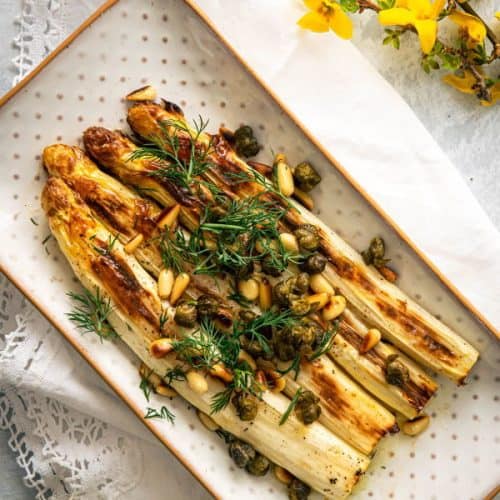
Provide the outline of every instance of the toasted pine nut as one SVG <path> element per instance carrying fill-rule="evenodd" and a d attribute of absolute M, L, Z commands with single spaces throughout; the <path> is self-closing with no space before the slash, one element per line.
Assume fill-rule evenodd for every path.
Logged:
<path fill-rule="evenodd" d="M 293 477 L 288 471 L 281 467 L 275 464 L 274 469 L 274 474 L 278 481 L 286 485 L 288 485 L 292 482 Z"/>
<path fill-rule="evenodd" d="M 238 286 L 239 293 L 249 301 L 253 301 L 257 299 L 259 295 L 259 283 L 255 279 L 251 278 L 247 280 L 243 280 L 239 281 Z"/>
<path fill-rule="evenodd" d="M 156 99 L 157 95 L 156 89 L 152 85 L 148 85 L 137 89 L 131 92 L 126 96 L 126 100 L 131 101 L 151 101 Z"/>
<path fill-rule="evenodd" d="M 217 363 L 210 367 L 209 372 L 211 375 L 220 379 L 227 383 L 231 382 L 233 379 L 233 374 L 221 363 Z"/>
<path fill-rule="evenodd" d="M 314 202 L 311 196 L 307 193 L 303 191 L 296 187 L 295 186 L 294 193 L 294 197 L 305 207 L 309 210 L 313 210 L 314 206 Z"/>
<path fill-rule="evenodd" d="M 428 426 L 430 422 L 430 417 L 426 415 L 421 415 L 412 420 L 405 421 L 402 425 L 402 430 L 404 434 L 411 436 L 415 436 L 423 432 Z"/>
<path fill-rule="evenodd" d="M 158 358 L 162 358 L 169 353 L 173 351 L 173 343 L 172 339 L 164 337 L 153 341 L 150 346 L 150 351 L 153 357 Z"/>
<path fill-rule="evenodd" d="M 204 426 L 206 428 L 210 431 L 213 432 L 219 429 L 220 428 L 218 424 L 209 416 L 202 412 L 198 410 L 196 411 L 197 415 L 200 421 Z"/>
<path fill-rule="evenodd" d="M 272 304 L 272 288 L 268 280 L 264 278 L 260 281 L 259 286 L 259 304 L 260 308 L 264 311 L 268 310 Z"/>
<path fill-rule="evenodd" d="M 281 233 L 279 237 L 282 244 L 285 250 L 289 252 L 294 254 L 298 254 L 299 252 L 299 246 L 297 240 L 297 239 L 294 234 L 288 233 Z"/>
<path fill-rule="evenodd" d="M 165 214 L 157 224 L 158 228 L 163 228 L 168 227 L 169 229 L 173 228 L 173 227 L 176 222 L 181 208 L 180 204 L 176 204 Z"/>
<path fill-rule="evenodd" d="M 172 388 L 162 384 L 159 385 L 155 387 L 155 392 L 160 395 L 166 397 L 171 397 L 169 398 L 175 397 L 179 394 L 173 389 Z"/>
<path fill-rule="evenodd" d="M 310 280 L 310 287 L 314 292 L 318 293 L 322 293 L 322 292 L 326 293 L 330 295 L 334 295 L 334 289 L 332 286 L 324 276 L 324 275 L 319 273 L 311 275 Z"/>
<path fill-rule="evenodd" d="M 163 268 L 160 272 L 158 279 L 158 293 L 161 299 L 168 299 L 171 293 L 174 282 L 174 274 L 172 269 L 167 269 Z"/>
<path fill-rule="evenodd" d="M 335 295 L 337 296 L 332 296 L 328 304 L 323 308 L 322 312 L 322 316 L 324 320 L 328 321 L 332 320 L 336 318 L 342 314 L 346 307 L 346 298 L 340 295 Z"/>
<path fill-rule="evenodd" d="M 161 377 L 151 370 L 148 366 L 143 363 L 142 362 L 139 371 L 141 377 L 145 379 L 155 388 L 161 385 L 162 381 Z"/>
<path fill-rule="evenodd" d="M 324 292 L 319 292 L 321 293 L 316 293 L 305 298 L 311 305 L 315 306 L 315 310 L 319 310 L 323 308 L 328 304 L 330 299 L 330 295 L 328 293 Z"/>
<path fill-rule="evenodd" d="M 271 382 L 270 387 L 272 393 L 278 393 L 282 392 L 285 388 L 286 382 L 283 376 L 278 372 L 274 370 L 270 370 L 265 372 L 266 379 Z"/>
<path fill-rule="evenodd" d="M 397 273 L 390 268 L 386 266 L 383 266 L 378 269 L 380 273 L 386 280 L 392 283 L 396 281 L 398 277 Z"/>
<path fill-rule="evenodd" d="M 129 254 L 131 254 L 135 252 L 135 251 L 143 241 L 144 240 L 144 236 L 143 235 L 139 233 L 127 243 L 124 247 L 124 251 Z"/>
<path fill-rule="evenodd" d="M 364 354 L 370 350 L 379 342 L 381 338 L 381 334 L 379 330 L 375 328 L 371 328 L 367 332 L 359 349 L 360 354 Z"/>
<path fill-rule="evenodd" d="M 280 154 L 276 156 L 275 164 L 276 172 L 276 177 L 278 188 L 282 195 L 287 196 L 291 196 L 294 192 L 294 181 L 292 171 L 290 167 L 286 162 L 284 155 Z"/>
<path fill-rule="evenodd" d="M 238 361 L 243 362 L 243 361 L 247 363 L 254 372 L 257 368 L 257 364 L 253 358 L 250 354 L 243 350 L 240 350 L 238 356 Z"/>
<path fill-rule="evenodd" d="M 193 391 L 199 394 L 202 394 L 208 391 L 208 384 L 206 380 L 203 375 L 199 373 L 195 370 L 189 370 L 186 375 L 186 379 L 189 386 Z"/>
<path fill-rule="evenodd" d="M 189 274 L 183 272 L 178 275 L 175 279 L 172 288 L 170 296 L 170 301 L 171 305 L 175 305 L 176 303 L 183 294 L 187 288 L 190 282 L 190 278 Z"/>

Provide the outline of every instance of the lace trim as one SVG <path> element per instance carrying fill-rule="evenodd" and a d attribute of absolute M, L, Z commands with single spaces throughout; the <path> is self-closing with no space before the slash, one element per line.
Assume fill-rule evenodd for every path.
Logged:
<path fill-rule="evenodd" d="M 25 473 L 24 482 L 29 487 L 36 490 L 36 499 L 63 498 L 69 495 L 73 498 L 116 498 L 137 486 L 143 474 L 143 462 L 142 453 L 136 439 L 122 433 L 95 418 L 84 415 L 66 406 L 48 394 L 44 394 L 44 375 L 57 355 L 64 355 L 64 346 L 60 337 L 32 307 L 5 277 L 0 277 L 0 427 L 10 433 L 9 446 L 16 454 L 16 461 Z M 16 327 L 7 333 L 12 326 L 12 317 Z"/>

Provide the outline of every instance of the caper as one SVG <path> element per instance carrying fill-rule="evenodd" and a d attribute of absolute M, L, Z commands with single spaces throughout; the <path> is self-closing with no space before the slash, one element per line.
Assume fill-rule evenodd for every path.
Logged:
<path fill-rule="evenodd" d="M 245 322 L 243 323 L 248 323 L 256 319 L 257 315 L 252 311 L 249 309 L 241 309 L 238 314 L 239 316 L 240 321 Z"/>
<path fill-rule="evenodd" d="M 408 382 L 409 378 L 409 372 L 407 367 L 399 360 L 399 356 L 396 354 L 392 354 L 387 358 L 386 363 L 386 379 L 389 384 L 397 386 L 402 387 Z"/>
<path fill-rule="evenodd" d="M 290 310 L 294 315 L 299 316 L 304 316 L 310 312 L 311 308 L 311 304 L 305 299 L 296 299 L 290 301 Z"/>
<path fill-rule="evenodd" d="M 237 414 L 242 421 L 248 421 L 253 420 L 256 416 L 258 412 L 258 399 L 251 394 L 243 392 L 237 392 L 233 397 L 231 401 L 234 406 L 236 410 Z"/>
<path fill-rule="evenodd" d="M 274 351 L 279 360 L 284 361 L 289 361 L 293 360 L 296 356 L 296 351 L 293 345 L 289 343 L 283 341 L 279 341 L 274 344 Z"/>
<path fill-rule="evenodd" d="M 299 226 L 298 226 L 294 233 L 301 248 L 307 250 L 312 251 L 316 250 L 319 246 L 320 240 L 317 227 L 311 224 L 304 224 Z"/>
<path fill-rule="evenodd" d="M 219 303 L 216 298 L 209 295 L 201 295 L 197 301 L 197 311 L 200 318 L 213 316 L 217 314 L 219 307 Z"/>
<path fill-rule="evenodd" d="M 238 128 L 234 133 L 233 139 L 234 143 L 234 147 L 238 155 L 246 157 L 251 157 L 257 155 L 260 149 L 260 147 L 255 137 L 254 138 L 252 127 L 245 125 Z"/>
<path fill-rule="evenodd" d="M 308 425 L 312 423 L 319 418 L 321 412 L 321 408 L 318 404 L 320 400 L 312 391 L 306 390 L 301 392 L 298 398 L 295 406 L 294 411 L 298 419 L 305 424 Z"/>
<path fill-rule="evenodd" d="M 178 325 L 189 328 L 194 326 L 196 322 L 197 316 L 197 310 L 195 305 L 187 302 L 182 303 L 178 304 L 175 311 L 174 320 Z"/>
<path fill-rule="evenodd" d="M 385 245 L 384 240 L 380 237 L 374 237 L 371 241 L 368 249 L 362 252 L 361 252 L 364 262 L 368 265 L 372 264 L 378 268 L 383 267 L 390 260 L 384 258 L 385 254 Z"/>
<path fill-rule="evenodd" d="M 308 192 L 315 186 L 321 182 L 321 177 L 310 163 L 306 162 L 302 162 L 296 166 L 293 175 L 296 183 L 301 190 Z"/>
<path fill-rule="evenodd" d="M 255 459 L 256 453 L 253 447 L 247 443 L 237 440 L 235 440 L 229 444 L 228 450 L 231 457 L 237 466 L 237 467 L 242 468 L 246 467 L 251 461 Z"/>
<path fill-rule="evenodd" d="M 301 295 L 307 292 L 309 285 L 310 280 L 308 275 L 307 272 L 301 272 L 294 278 L 292 287 L 292 291 L 293 293 Z"/>
<path fill-rule="evenodd" d="M 317 274 L 323 272 L 327 264 L 327 260 L 325 256 L 319 253 L 314 253 L 316 254 L 309 255 L 304 262 L 300 264 L 300 269 L 308 273 L 313 274 Z"/>
<path fill-rule="evenodd" d="M 254 357 L 258 357 L 263 355 L 264 351 L 260 343 L 256 340 L 251 340 L 244 336 L 240 336 L 240 344 L 242 348 Z"/>
<path fill-rule="evenodd" d="M 307 500 L 310 494 L 311 490 L 309 486 L 298 479 L 294 477 L 288 486 L 288 498 L 291 500 Z"/>
<path fill-rule="evenodd" d="M 258 476 L 262 476 L 266 475 L 270 468 L 270 461 L 265 457 L 259 454 L 255 458 L 247 464 L 246 468 L 247 472 L 253 475 Z"/>
<path fill-rule="evenodd" d="M 278 268 L 279 262 L 277 262 L 276 257 L 268 253 L 261 261 L 261 268 L 264 273 L 274 277 L 277 277 L 281 275 L 282 271 Z"/>
<path fill-rule="evenodd" d="M 287 279 L 279 282 L 274 286 L 273 291 L 273 296 L 276 302 L 280 305 L 284 306 L 288 305 L 288 298 L 291 291 L 291 287 L 292 283 L 291 279 Z"/>

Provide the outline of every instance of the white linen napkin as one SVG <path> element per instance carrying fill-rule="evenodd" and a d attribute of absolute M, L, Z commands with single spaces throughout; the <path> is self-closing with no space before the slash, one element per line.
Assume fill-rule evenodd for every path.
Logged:
<path fill-rule="evenodd" d="M 496 326 L 500 327 L 500 310 L 496 303 L 500 293 L 500 280 L 491 278 L 500 275 L 500 236 L 477 203 L 458 173 L 398 94 L 370 65 L 353 45 L 330 35 L 319 36 L 297 30 L 295 22 L 303 12 L 300 2 L 285 0 L 248 0 L 244 1 L 198 0 L 199 4 L 241 55 L 312 132 L 450 279 Z M 29 483 L 35 485 L 34 472 L 41 474 L 43 484 L 56 488 L 61 470 L 52 471 L 46 464 L 62 463 L 71 469 L 78 457 L 72 436 L 53 425 L 56 418 L 66 414 L 63 420 L 78 428 L 94 426 L 102 430 L 113 454 L 109 462 L 97 464 L 92 470 L 71 470 L 72 481 L 65 483 L 77 492 L 89 492 L 94 478 L 106 479 L 103 469 L 109 468 L 107 479 L 117 475 L 131 480 L 117 486 L 117 491 L 125 498 L 162 498 L 167 490 L 172 498 L 205 498 L 206 494 L 161 446 L 147 442 L 152 439 L 126 407 L 112 395 L 106 387 L 47 323 L 25 304 L 17 310 L 15 293 L 6 285 L 2 315 L 11 319 L 0 325 L 2 334 L 15 330 L 8 340 L 11 348 L 17 335 L 22 339 L 18 353 L 33 350 L 33 346 L 44 346 L 44 356 L 11 356 L 0 346 L 0 379 L 8 397 L 0 400 L 0 425 L 9 428 L 16 440 L 12 447 L 33 449 L 35 459 L 20 462 L 29 475 Z M 102 445 L 93 440 L 89 445 L 88 456 L 95 456 Z M 31 359 L 30 377 L 20 380 L 18 375 Z M 33 403 L 30 411 L 17 401 L 19 396 Z M 18 313 L 21 326 L 16 329 L 12 319 Z M 123 453 L 116 451 L 121 441 Z M 41 409 L 35 416 L 33 406 Z M 88 416 L 98 417 L 89 423 Z"/>

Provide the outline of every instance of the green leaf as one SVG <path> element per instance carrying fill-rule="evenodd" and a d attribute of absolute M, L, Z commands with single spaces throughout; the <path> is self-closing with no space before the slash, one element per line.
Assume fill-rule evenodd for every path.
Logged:
<path fill-rule="evenodd" d="M 357 0 L 340 0 L 339 4 L 344 12 L 355 13 L 359 10 L 359 4 Z"/>
<path fill-rule="evenodd" d="M 302 392 L 302 388 L 299 388 L 296 392 L 286 410 L 280 419 L 279 424 L 280 426 L 284 424 L 289 417 L 296 405 L 299 397 Z"/>

